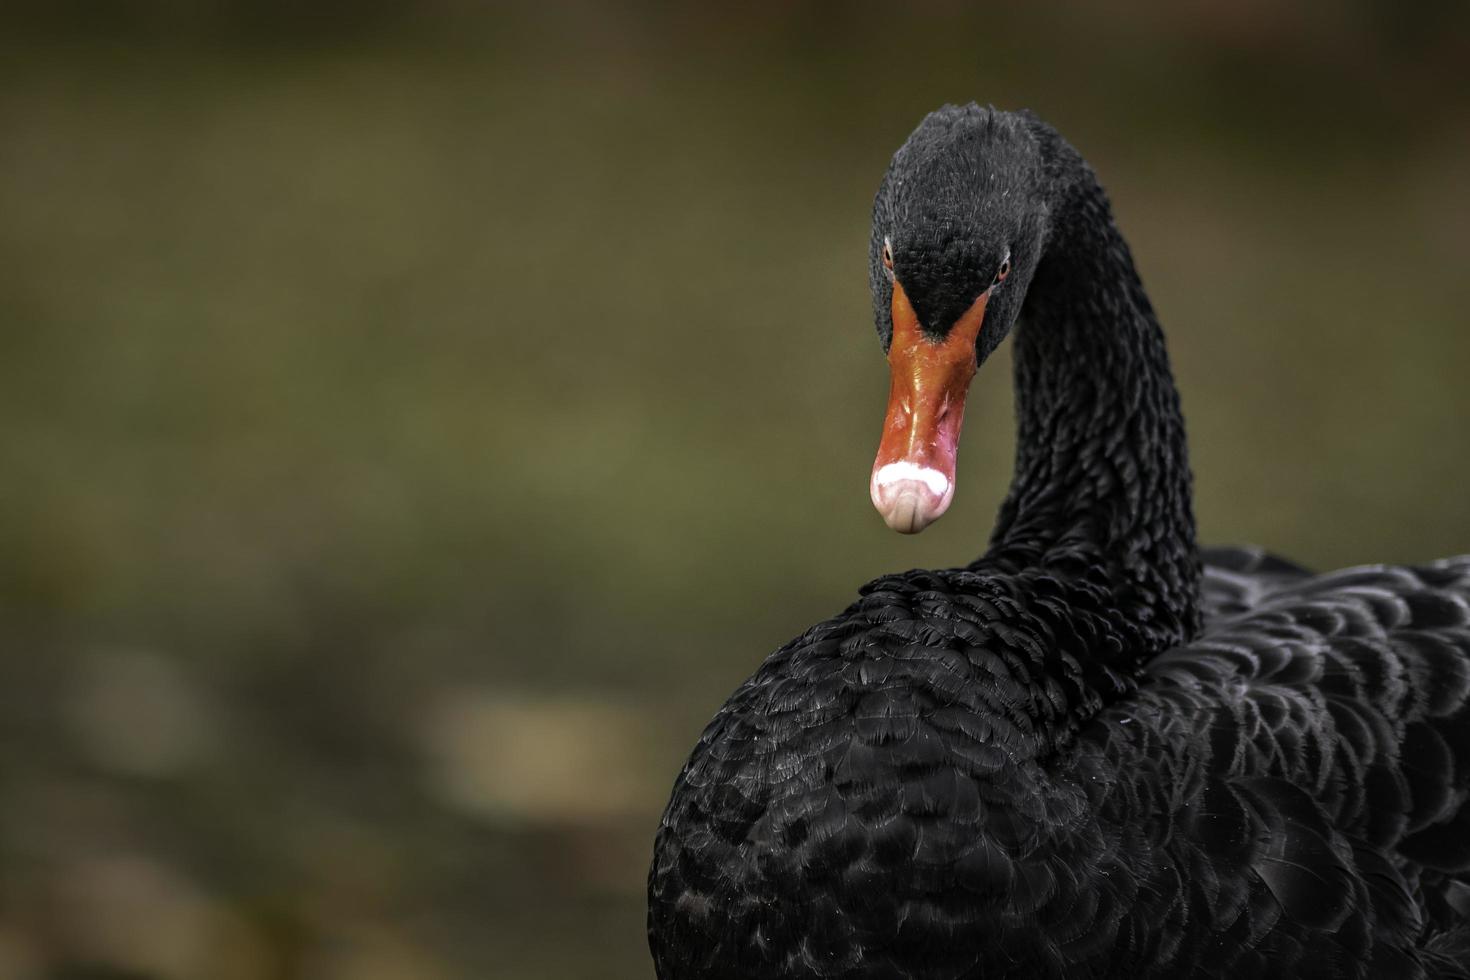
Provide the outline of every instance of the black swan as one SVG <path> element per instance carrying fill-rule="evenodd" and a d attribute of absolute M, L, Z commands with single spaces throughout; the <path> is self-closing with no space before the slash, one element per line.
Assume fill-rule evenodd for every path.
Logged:
<path fill-rule="evenodd" d="M 855 603 L 772 654 L 715 715 L 678 778 L 657 835 L 649 883 L 648 938 L 661 980 L 1086 978 L 1408 978 L 1470 975 L 1470 556 L 1413 567 L 1370 566 L 1320 576 L 1254 549 L 1197 549 L 1183 422 L 1161 331 L 1094 173 L 1072 147 L 1038 117 L 969 106 L 931 113 L 894 156 L 875 199 L 869 270 L 877 326 L 891 366 L 891 394 L 870 492 L 890 527 L 918 531 L 949 505 L 966 384 L 1014 325 L 1018 442 L 1015 476 L 986 554 L 966 567 L 888 575 L 863 586 Z"/>

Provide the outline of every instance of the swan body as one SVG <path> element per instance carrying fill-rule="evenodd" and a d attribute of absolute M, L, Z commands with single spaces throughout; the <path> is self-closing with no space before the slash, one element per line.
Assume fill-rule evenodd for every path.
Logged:
<path fill-rule="evenodd" d="M 1470 556 L 1411 567 L 1370 566 L 1319 576 L 1255 549 L 1198 550 L 1183 427 L 1160 330 L 1097 180 L 1075 151 L 1040 119 L 970 106 L 932 113 L 896 155 L 875 201 L 871 272 L 877 324 L 895 376 L 876 472 L 901 463 L 944 475 L 944 498 L 894 477 L 872 493 L 890 526 L 918 531 L 947 507 L 965 383 L 1016 322 L 1017 473 L 986 554 L 965 567 L 888 575 L 865 585 L 851 606 L 773 653 L 715 715 L 678 778 L 659 829 L 649 881 L 649 939 L 660 980 L 1291 977 L 1470 977 Z"/>

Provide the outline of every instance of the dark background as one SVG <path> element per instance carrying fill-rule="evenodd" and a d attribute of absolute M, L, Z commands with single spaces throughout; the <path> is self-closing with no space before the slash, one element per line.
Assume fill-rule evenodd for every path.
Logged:
<path fill-rule="evenodd" d="M 643 878 L 656 820 L 678 766 L 707 717 L 760 658 L 887 569 L 968 561 L 980 548 L 1009 475 L 1012 434 L 1007 350 L 975 382 L 953 511 L 919 540 L 884 530 L 865 492 L 886 390 L 886 368 L 871 327 L 865 257 L 870 199 L 887 158 L 926 111 L 948 100 L 1034 108 L 1069 136 L 1101 173 L 1167 330 L 1191 428 L 1201 530 L 1208 541 L 1257 541 L 1316 567 L 1470 552 L 1470 219 L 1470 28 L 1463 3 L 1141 3 L 1105 12 L 1089 4 L 568 5 L 193 3 L 9 3 L 0 35 L 0 977 L 420 980 L 652 977 L 643 939 Z"/>

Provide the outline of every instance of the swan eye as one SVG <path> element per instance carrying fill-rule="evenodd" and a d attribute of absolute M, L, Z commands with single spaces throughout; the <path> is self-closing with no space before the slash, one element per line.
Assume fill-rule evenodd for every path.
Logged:
<path fill-rule="evenodd" d="M 881 256 L 883 265 L 891 279 L 893 275 L 893 257 L 891 243 L 885 238 Z"/>
<path fill-rule="evenodd" d="M 1011 263 L 1008 255 L 1002 262 L 992 282 L 992 286 L 998 285 L 1007 278 L 1011 270 Z"/>

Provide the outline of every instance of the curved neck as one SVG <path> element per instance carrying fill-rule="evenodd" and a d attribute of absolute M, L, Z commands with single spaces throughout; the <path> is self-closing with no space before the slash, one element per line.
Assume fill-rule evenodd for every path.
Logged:
<path fill-rule="evenodd" d="M 1033 568 L 1070 578 L 1095 576 L 1108 589 L 1116 613 L 1141 632 L 1150 653 L 1184 641 L 1197 633 L 1199 568 L 1184 425 L 1161 330 L 1135 270 L 1129 250 L 1113 222 L 1106 197 L 1087 164 L 1061 138 L 1050 133 L 1051 233 L 1031 284 L 1015 338 L 1015 382 L 1018 424 L 1016 471 L 984 561 L 1016 571 Z"/>

